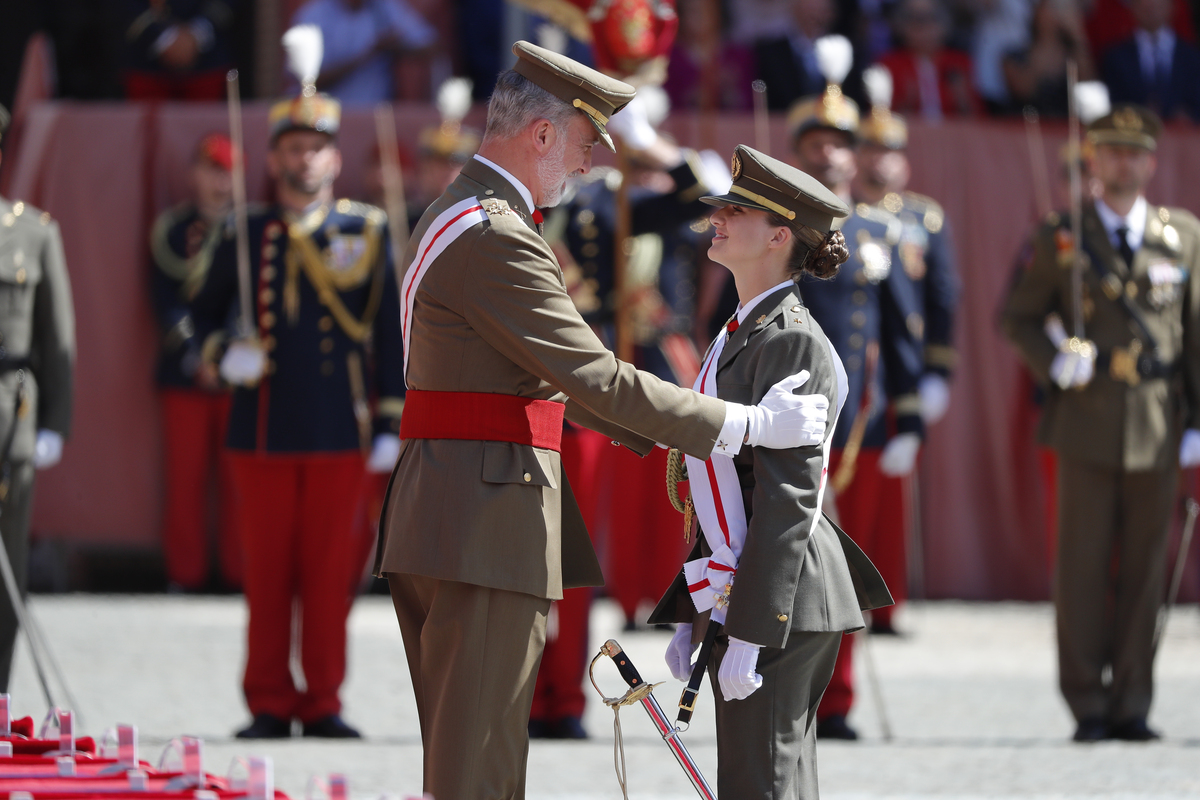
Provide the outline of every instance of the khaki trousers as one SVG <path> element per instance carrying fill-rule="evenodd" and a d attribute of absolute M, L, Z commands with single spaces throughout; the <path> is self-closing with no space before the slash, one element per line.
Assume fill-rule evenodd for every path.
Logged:
<path fill-rule="evenodd" d="M 439 800 L 523 800 L 525 792 L 529 718 L 537 672 L 544 646 L 549 600 L 526 594 L 406 574 L 386 574 L 403 638 L 420 720 L 423 746 L 423 788 Z"/>
<path fill-rule="evenodd" d="M 718 683 L 718 668 L 728 649 L 728 636 L 718 636 L 708 668 L 715 701 L 718 755 L 717 796 L 739 800 L 816 800 L 818 796 L 816 745 L 817 707 L 831 677 L 843 633 L 839 632 L 793 632 L 783 649 L 762 647 L 756 671 L 763 677 L 763 685 L 746 699 L 725 702 Z"/>
<path fill-rule="evenodd" d="M 1100 720 L 1118 723 L 1147 718 L 1152 701 L 1153 634 L 1159 609 L 1164 597 L 1165 563 L 1178 470 L 1130 472 L 1105 469 L 1059 457 L 1059 536 L 1055 583 L 1055 594 L 1060 689 L 1076 720 Z"/>

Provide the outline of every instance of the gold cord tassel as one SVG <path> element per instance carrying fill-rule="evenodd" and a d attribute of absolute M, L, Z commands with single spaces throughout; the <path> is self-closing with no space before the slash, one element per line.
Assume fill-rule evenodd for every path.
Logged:
<path fill-rule="evenodd" d="M 685 499 L 681 500 L 678 485 L 688 480 L 687 471 L 682 452 L 674 447 L 668 450 L 668 457 L 666 475 L 666 484 L 668 496 L 672 505 L 676 510 L 684 515 L 684 543 L 690 543 L 692 527 L 694 516 L 694 506 L 690 492 Z"/>

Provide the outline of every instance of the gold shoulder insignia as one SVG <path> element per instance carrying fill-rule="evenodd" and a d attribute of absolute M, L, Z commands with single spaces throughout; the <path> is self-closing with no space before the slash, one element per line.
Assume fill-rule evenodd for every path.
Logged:
<path fill-rule="evenodd" d="M 337 212 L 345 215 L 361 217 L 377 222 L 383 221 L 386 216 L 385 212 L 381 209 L 373 205 L 344 198 L 336 201 L 335 208 Z"/>
<path fill-rule="evenodd" d="M 516 217 L 516 213 L 505 200 L 497 198 L 488 198 L 481 201 L 481 205 L 486 213 L 491 217 L 499 217 L 511 215 Z"/>
<path fill-rule="evenodd" d="M 39 218 L 39 222 L 44 226 L 49 225 L 52 219 L 51 215 L 47 212 L 42 212 Z"/>

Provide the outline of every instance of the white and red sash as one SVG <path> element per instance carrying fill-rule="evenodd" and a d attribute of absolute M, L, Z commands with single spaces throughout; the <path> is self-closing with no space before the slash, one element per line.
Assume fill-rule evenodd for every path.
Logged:
<path fill-rule="evenodd" d="M 404 374 L 406 379 L 408 362 L 411 351 L 411 327 L 417 287 L 432 264 L 460 235 L 474 226 L 487 220 L 488 216 L 477 198 L 468 198 L 452 206 L 440 214 L 427 229 L 421 240 L 413 260 L 409 266 L 401 286 L 401 319 L 404 354 Z"/>
<path fill-rule="evenodd" d="M 717 623 L 724 623 L 729 599 L 728 587 L 732 587 L 748 530 L 748 522 L 740 484 L 733 458 L 711 456 L 706 462 L 686 455 L 689 485 L 698 521 L 712 555 L 684 563 L 684 573 L 692 601 L 698 612 L 711 611 L 711 619 Z M 810 534 L 819 521 L 834 426 L 846 398 L 847 378 L 842 362 L 832 345 L 828 343 L 837 378 L 837 406 L 830 419 L 823 447 L 824 464 Z M 728 335 L 723 329 L 712 344 L 693 389 L 709 396 L 717 397 L 716 372 Z"/>

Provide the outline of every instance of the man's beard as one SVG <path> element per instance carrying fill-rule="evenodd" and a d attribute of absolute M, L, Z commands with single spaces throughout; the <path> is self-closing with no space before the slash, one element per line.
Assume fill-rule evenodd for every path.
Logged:
<path fill-rule="evenodd" d="M 552 207 L 557 205 L 561 200 L 566 181 L 569 176 L 564 174 L 566 147 L 566 136 L 560 136 L 553 150 L 543 158 L 537 161 L 537 173 L 542 192 L 542 207 Z"/>
<path fill-rule="evenodd" d="M 282 178 L 289 188 L 298 193 L 309 195 L 316 195 L 325 187 L 332 183 L 332 176 L 328 174 L 306 179 L 302 171 L 285 170 L 282 173 Z"/>

